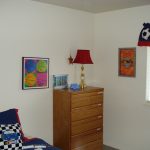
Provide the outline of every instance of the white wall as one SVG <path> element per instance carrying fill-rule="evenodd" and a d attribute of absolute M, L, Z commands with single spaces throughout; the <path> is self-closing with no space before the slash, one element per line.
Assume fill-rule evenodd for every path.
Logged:
<path fill-rule="evenodd" d="M 104 144 L 124 150 L 150 150 L 150 144 L 149 140 L 150 136 L 150 106 L 145 105 L 145 89 L 146 83 L 145 78 L 146 74 L 146 48 L 137 47 L 138 36 L 142 28 L 142 23 L 150 21 L 150 6 L 143 6 L 145 7 L 140 7 L 98 14 L 95 15 L 95 54 L 95 84 L 105 87 L 104 110 Z M 136 78 L 120 77 L 118 75 L 118 48 L 123 47 L 136 47 Z"/>
<path fill-rule="evenodd" d="M 0 0 L 0 69 L 1 67 L 0 76 L 0 81 L 1 85 L 0 90 L 1 91 L 0 98 L 0 111 L 2 111 L 11 108 L 19 108 L 19 113 L 21 120 L 24 132 L 28 135 L 36 136 L 44 138 L 47 142 L 52 143 L 53 139 L 53 131 L 52 127 L 53 123 L 52 112 L 53 111 L 52 104 L 52 87 L 48 89 L 30 90 L 21 90 L 22 76 L 22 56 L 43 57 L 50 58 L 50 75 L 55 74 L 69 74 L 69 82 L 74 82 L 77 77 L 73 74 L 81 74 L 76 70 L 80 67 L 73 65 L 68 65 L 67 60 L 70 54 L 70 50 L 73 54 L 77 48 L 81 48 L 91 49 L 93 46 L 93 27 L 94 19 L 92 14 L 83 12 L 41 3 L 29 0 Z M 88 70 L 89 66 L 87 69 L 88 75 L 87 79 L 92 80 L 92 74 Z M 50 76 L 50 86 L 52 85 L 52 81 Z"/>

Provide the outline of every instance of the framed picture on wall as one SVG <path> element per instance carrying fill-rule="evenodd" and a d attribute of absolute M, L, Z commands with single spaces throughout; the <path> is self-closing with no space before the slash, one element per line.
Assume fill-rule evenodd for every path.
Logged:
<path fill-rule="evenodd" d="M 120 76 L 131 77 L 135 77 L 136 75 L 136 48 L 132 47 L 134 48 L 119 48 L 119 54 L 118 58 L 119 56 L 118 62 L 119 60 L 118 71 L 118 75 Z"/>
<path fill-rule="evenodd" d="M 22 57 L 22 89 L 35 89 L 48 88 L 49 86 L 49 58 L 30 57 Z"/>

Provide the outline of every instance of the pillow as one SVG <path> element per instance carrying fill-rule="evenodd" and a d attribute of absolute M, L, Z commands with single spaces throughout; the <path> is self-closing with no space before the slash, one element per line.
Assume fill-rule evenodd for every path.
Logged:
<path fill-rule="evenodd" d="M 21 128 L 19 123 L 15 123 L 17 124 L 1 124 L 0 127 L 0 150 L 21 150 L 22 148 L 21 132 Z"/>
<path fill-rule="evenodd" d="M 0 113 L 0 124 L 12 124 L 19 123 L 19 120 L 17 119 L 19 119 L 17 115 L 18 115 L 18 110 L 16 109 L 11 109 L 1 112 Z"/>
<path fill-rule="evenodd" d="M 0 113 L 0 124 L 12 124 L 19 123 L 20 125 L 21 127 L 21 125 L 18 113 L 18 109 L 11 109 L 1 112 Z M 25 138 L 24 135 L 23 131 L 21 129 L 21 134 L 23 142 Z"/>

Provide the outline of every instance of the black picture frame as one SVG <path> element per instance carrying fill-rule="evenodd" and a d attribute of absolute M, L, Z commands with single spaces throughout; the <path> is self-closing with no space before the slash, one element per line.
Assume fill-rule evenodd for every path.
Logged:
<path fill-rule="evenodd" d="M 22 57 L 22 88 L 23 90 L 34 89 L 42 89 L 49 88 L 49 58 L 33 57 Z"/>

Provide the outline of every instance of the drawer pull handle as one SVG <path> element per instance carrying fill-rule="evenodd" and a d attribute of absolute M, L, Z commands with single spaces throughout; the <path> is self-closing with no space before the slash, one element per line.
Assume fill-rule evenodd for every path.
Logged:
<path fill-rule="evenodd" d="M 98 94 L 103 94 L 103 92 L 98 92 Z"/>
<path fill-rule="evenodd" d="M 79 108 L 74 108 L 74 110 L 79 110 Z"/>
<path fill-rule="evenodd" d="M 98 116 L 98 119 L 101 119 L 102 117 L 103 116 Z"/>
<path fill-rule="evenodd" d="M 102 104 L 98 104 L 98 106 L 102 106 Z"/>
<path fill-rule="evenodd" d="M 100 131 L 101 129 L 102 128 L 97 128 L 97 131 Z"/>

